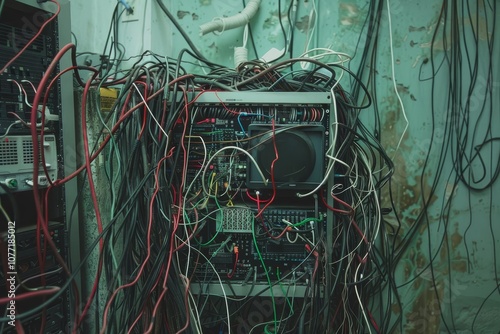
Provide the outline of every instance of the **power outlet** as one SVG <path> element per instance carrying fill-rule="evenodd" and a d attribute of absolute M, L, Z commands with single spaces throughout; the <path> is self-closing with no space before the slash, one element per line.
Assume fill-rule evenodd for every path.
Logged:
<path fill-rule="evenodd" d="M 122 16 L 122 21 L 123 23 L 140 21 L 143 17 L 146 4 L 146 2 L 142 0 L 127 0 L 128 5 L 133 9 L 133 13 L 129 13 L 126 9 L 123 13 Z"/>

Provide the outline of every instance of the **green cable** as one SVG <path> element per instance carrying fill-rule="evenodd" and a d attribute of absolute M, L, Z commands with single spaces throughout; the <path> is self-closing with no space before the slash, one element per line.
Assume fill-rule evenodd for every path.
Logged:
<path fill-rule="evenodd" d="M 293 306 L 290 302 L 288 296 L 288 294 L 285 290 L 282 284 L 279 270 L 279 266 L 278 268 L 277 266 L 276 271 L 278 282 L 288 304 L 291 310 L 291 314 L 293 314 Z"/>
<path fill-rule="evenodd" d="M 273 290 L 273 286 L 271 282 L 269 274 L 264 261 L 262 257 L 259 249 L 258 246 L 255 233 L 255 228 L 252 228 L 252 234 L 254 245 L 261 263 L 267 279 L 270 289 L 270 293 L 272 301 L 273 307 L 274 328 L 274 332 L 269 332 L 267 329 L 267 325 L 264 329 L 266 334 L 274 334 L 276 333 L 277 323 L 277 316 L 275 300 Z"/>
<path fill-rule="evenodd" d="M 222 231 L 222 225 L 223 227 L 222 221 L 220 225 L 221 228 L 217 229 L 215 234 L 208 242 L 204 243 L 200 243 L 201 248 L 202 247 L 205 247 L 209 245 L 215 240 L 219 233 L 220 232 Z M 215 197 L 214 197 L 216 205 L 217 205 L 218 209 L 222 211 L 224 209 L 220 206 L 215 193 Z M 219 216 L 220 215 L 216 215 L 216 227 L 217 225 L 217 220 Z M 200 200 L 201 201 L 205 199 Z"/>
<path fill-rule="evenodd" d="M 205 243 L 200 243 L 201 248 L 202 247 L 205 247 L 209 245 L 215 240 L 219 233 L 222 229 L 218 229 L 215 234 L 210 240 Z M 222 228 L 222 223 L 221 226 Z"/>
<path fill-rule="evenodd" d="M 121 171 L 121 163 L 122 161 L 118 146 L 114 136 L 112 134 L 110 137 L 110 142 L 109 152 L 115 152 L 117 167 L 117 172 L 114 177 L 110 175 L 112 162 L 112 156 L 110 153 L 105 165 L 105 172 L 108 179 L 110 183 L 111 197 L 110 215 L 109 217 L 111 222 L 114 217 L 116 209 L 116 190 L 114 186 L 119 179 Z M 96 113 L 103 127 L 111 134 L 112 132 L 108 125 L 103 117 L 100 105 L 97 100 L 97 98 L 100 98 L 100 90 L 102 85 L 108 77 L 107 77 L 99 83 L 96 89 L 96 102 L 95 100 Z M 118 263 L 114 249 L 114 247 L 110 247 L 110 250 L 112 261 L 113 266 L 115 270 L 118 270 Z M 110 238 L 110 244 L 113 245 L 114 241 L 114 224 L 111 229 Z M 121 278 L 118 274 L 117 278 L 120 285 L 121 285 Z"/>
<path fill-rule="evenodd" d="M 304 225 L 309 222 L 313 221 L 317 222 L 321 222 L 323 220 L 316 218 L 307 218 L 298 223 L 292 224 L 292 226 L 297 227 L 303 225 Z"/>

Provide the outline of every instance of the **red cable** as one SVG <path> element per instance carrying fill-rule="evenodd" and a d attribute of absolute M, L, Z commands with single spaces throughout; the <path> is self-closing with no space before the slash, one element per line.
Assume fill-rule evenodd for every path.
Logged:
<path fill-rule="evenodd" d="M 159 306 L 159 302 L 162 300 L 165 295 L 167 291 L 167 290 L 165 287 L 162 291 L 162 293 L 160 294 L 158 302 L 156 303 L 154 308 L 153 311 L 152 319 L 151 319 L 149 327 L 144 332 L 144 334 L 148 334 L 152 331 L 154 323 L 155 315 Z M 187 315 L 187 318 L 189 318 L 189 315 Z M 189 314 L 189 313 L 190 312 L 186 313 Z M 131 331 L 127 332 L 130 333 L 130 332 Z"/>
<path fill-rule="evenodd" d="M 185 118 L 183 131 L 181 141 L 181 145 L 184 155 L 183 170 L 183 174 L 181 180 L 180 189 L 182 189 L 184 184 L 185 174 L 187 170 L 187 151 L 184 144 L 184 140 L 187 129 L 188 122 L 189 116 L 189 110 L 188 105 L 193 102 L 188 102 L 186 90 L 182 87 L 185 107 L 184 109 L 186 113 Z M 174 246 L 175 235 L 177 231 L 178 225 L 180 220 L 181 210 L 177 210 L 177 214 L 176 217 L 173 217 L 173 226 L 171 234 L 171 239 L 169 255 L 165 272 L 165 277 L 163 283 L 163 291 L 167 291 L 167 283 L 170 269 L 174 252 L 173 246 Z M 151 202 L 153 203 L 157 193 L 159 189 L 158 177 L 159 171 L 159 165 L 155 173 L 155 193 L 152 198 Z M 178 208 L 182 207 L 182 203 L 183 197 L 182 191 L 179 191 L 178 197 L 179 195 Z M 154 310 L 154 314 L 156 311 L 164 295 L 162 292 L 161 298 L 159 298 L 155 305 Z M 152 205 L 151 203 L 150 210 L 150 216 L 152 216 Z M 152 328 L 152 322 L 147 332 L 150 332 Z M 170 156 L 163 157 L 162 160 Z M 148 246 L 148 253 L 149 251 L 149 244 Z"/>
<path fill-rule="evenodd" d="M 272 184 L 273 194 L 271 198 L 262 209 L 257 213 L 256 218 L 260 217 L 265 209 L 274 201 L 276 194 L 276 186 L 274 176 L 274 165 L 279 158 L 276 142 L 275 127 L 275 122 L 273 118 L 271 121 L 272 122 L 273 146 L 274 146 L 275 158 L 272 162 L 270 168 L 271 180 Z"/>
<path fill-rule="evenodd" d="M 57 6 L 57 10 L 48 20 L 43 23 L 39 30 L 30 40 L 13 58 L 0 70 L 0 74 L 4 74 L 3 73 L 21 54 L 25 52 L 25 51 L 40 35 L 46 26 L 57 17 L 60 11 L 60 7 L 59 3 L 55 0 L 50 0 L 50 2 L 54 2 Z"/>
<path fill-rule="evenodd" d="M 380 331 L 379 327 L 370 311 L 368 309 L 367 311 L 369 316 L 372 324 L 376 332 L 377 333 L 379 334 L 380 332 Z"/>
<path fill-rule="evenodd" d="M 34 98 L 31 119 L 32 126 L 31 133 L 34 146 L 33 150 L 34 158 L 34 166 L 36 166 L 38 165 L 38 139 L 36 129 L 36 113 L 41 96 L 42 89 L 46 84 L 50 75 L 54 70 L 58 62 L 67 51 L 75 48 L 73 44 L 68 44 L 62 48 L 54 58 L 47 70 L 38 87 L 37 93 Z M 36 182 L 38 175 L 38 169 L 34 167 L 33 176 L 34 181 L 33 188 L 34 199 L 37 217 L 40 221 L 46 235 L 50 235 L 47 226 L 43 223 L 43 219 L 40 201 L 38 195 L 38 183 Z M 99 148 L 90 158 L 92 162 L 100 153 L 109 141 L 111 136 L 119 127 L 122 122 L 133 112 L 145 104 L 142 100 L 140 103 L 128 110 L 112 129 L 112 133 L 107 136 Z M 53 250 L 58 261 L 64 269 L 67 274 L 70 274 L 67 266 L 57 250 L 50 237 L 47 240 Z M 60 185 L 70 180 L 79 174 L 88 166 L 84 165 L 73 173 L 65 178 L 54 183 L 54 185 Z M 168 84 L 170 85 L 187 78 L 192 77 L 192 75 L 184 75 L 173 80 Z M 164 88 L 162 87 L 148 98 L 146 102 L 153 99 L 161 93 Z M 80 322 L 78 314 L 76 314 L 75 319 L 76 327 L 75 325 L 73 331 L 76 331 Z M 90 304 L 90 299 L 85 309 L 86 313 Z M 77 286 L 73 282 L 74 289 Z M 76 298 L 76 304 L 78 304 L 78 298 Z M 95 285 L 93 290 L 97 290 Z M 86 85 L 88 91 L 88 85 Z"/>
<path fill-rule="evenodd" d="M 95 160 L 105 147 L 110 140 L 112 135 L 118 130 L 125 119 L 142 106 L 144 105 L 143 100 L 128 110 L 120 117 L 115 125 L 111 128 L 111 133 L 106 136 L 99 147 L 94 153 L 91 157 L 91 161 Z M 59 185 L 67 182 L 79 175 L 85 168 L 85 165 L 82 165 L 70 175 L 54 183 L 55 185 Z M 177 78 L 172 80 L 168 85 L 174 84 L 187 78 L 193 77 L 192 73 Z M 150 95 L 146 102 L 148 102 L 158 96 L 164 90 L 164 86 L 154 93 Z"/>
<path fill-rule="evenodd" d="M 330 206 L 326 201 L 326 200 L 322 194 L 321 193 L 320 197 L 322 201 L 323 204 L 331 211 L 342 214 L 347 215 L 353 215 L 353 212 L 351 212 L 343 210 L 338 209 Z"/>
<path fill-rule="evenodd" d="M 173 250 L 174 253 L 178 251 L 184 247 L 186 245 L 187 241 L 191 240 L 194 236 L 197 230 L 198 226 L 198 212 L 195 207 L 194 209 L 193 207 L 193 211 L 195 215 L 196 223 L 189 236 L 186 237 L 188 238 L 184 241 Z"/>
<path fill-rule="evenodd" d="M 37 238 L 36 242 L 37 246 L 39 263 L 40 274 L 43 274 L 45 269 L 45 264 L 47 253 L 47 237 L 44 237 L 43 254 L 41 249 L 40 241 L 41 237 L 40 234 L 41 230 L 38 225 L 36 230 Z M 49 211 L 49 194 L 51 189 L 50 185 L 45 192 L 44 199 L 45 216 L 45 220 L 48 224 L 49 219 L 48 215 Z M 40 333 L 44 332 L 46 321 L 46 308 L 44 308 L 41 315 Z M 40 278 L 41 285 L 44 286 L 46 285 L 46 280 L 45 275 L 41 275 Z M 48 237 L 53 238 L 50 234 Z"/>
<path fill-rule="evenodd" d="M 162 293 L 155 304 L 153 311 L 153 315 L 155 314 L 167 290 L 167 283 L 168 277 L 173 255 L 173 248 L 174 242 L 172 241 L 170 244 L 169 259 L 168 257 L 167 265 L 165 271 L 165 276 L 162 287 Z M 178 226 L 178 222 L 180 218 L 180 210 L 177 210 L 177 216 L 173 216 L 173 227 L 171 235 L 171 240 L 176 240 L 175 239 L 175 234 Z M 154 197 L 156 197 L 156 193 L 158 192 L 159 188 L 158 180 L 159 176 L 158 175 L 160 171 L 159 165 L 155 173 L 155 192 Z M 146 333 L 150 333 L 154 324 L 151 322 Z M 152 211 L 153 197 L 152 202 L 150 206 L 150 213 L 152 216 Z M 179 192 L 180 200 L 182 197 L 181 191 Z M 166 157 L 164 158 L 170 157 L 170 155 Z"/>
<path fill-rule="evenodd" d="M 180 189 L 182 189 L 184 185 L 185 174 L 187 170 L 188 156 L 187 151 L 184 144 L 184 140 L 187 130 L 188 121 L 189 115 L 189 110 L 187 106 L 188 105 L 187 96 L 185 89 L 181 88 L 183 92 L 185 107 L 184 109 L 186 113 L 185 117 L 183 133 L 182 134 L 181 145 L 183 152 L 184 159 L 183 162 L 183 175 L 181 176 L 181 180 Z M 174 243 L 172 241 L 170 256 L 167 264 L 165 280 L 163 286 L 166 289 L 166 279 L 167 279 L 173 254 L 180 249 L 185 245 L 185 243 L 181 244 L 176 249 L 172 249 Z M 174 227 L 172 231 L 172 240 L 176 240 L 175 236 L 181 216 L 181 210 L 177 210 L 177 217 L 174 217 Z M 178 191 L 178 206 L 179 208 L 183 206 L 183 196 L 182 191 Z M 172 197 L 176 198 L 177 196 Z"/>
<path fill-rule="evenodd" d="M 238 246 L 234 246 L 233 249 L 233 250 L 235 254 L 235 258 L 233 268 L 231 272 L 227 274 L 227 277 L 231 279 L 234 275 L 236 271 L 238 259 L 239 259 L 239 251 Z"/>
<path fill-rule="evenodd" d="M 355 229 L 362 238 L 367 245 L 368 241 L 365 235 L 354 220 L 354 210 L 350 205 L 334 196 L 332 196 L 333 198 L 350 209 L 350 211 L 341 210 L 336 208 L 334 208 L 328 205 L 325 198 L 321 195 L 320 197 L 324 205 L 331 211 L 351 216 L 351 218 L 350 222 L 354 227 Z"/>
<path fill-rule="evenodd" d="M 189 299 L 189 287 L 190 285 L 188 280 L 186 285 L 185 292 L 185 307 L 186 321 L 184 327 L 180 329 L 176 332 L 176 334 L 180 334 L 186 332 L 184 331 L 188 328 L 190 321 L 190 316 Z"/>
<path fill-rule="evenodd" d="M 267 235 L 271 238 L 275 240 L 279 240 L 280 239 L 288 232 L 292 231 L 292 228 L 289 226 L 285 227 L 283 231 L 277 236 L 273 236 L 266 227 L 263 219 L 261 219 L 262 226 Z"/>
<path fill-rule="evenodd" d="M 215 95 L 220 102 L 223 107 L 226 111 L 235 115 L 239 115 L 239 113 L 235 111 L 228 108 L 220 98 L 217 93 L 217 91 L 213 91 Z"/>
<path fill-rule="evenodd" d="M 18 113 L 12 112 L 7 112 L 7 114 L 9 114 L 13 116 L 23 123 L 23 125 L 26 125 L 24 126 L 29 127 L 29 125 L 18 115 L 16 114 Z"/>
<path fill-rule="evenodd" d="M 97 76 L 95 72 L 92 77 L 87 82 L 83 91 L 81 110 L 82 126 L 83 147 L 85 159 L 85 163 L 89 187 L 97 223 L 97 227 L 99 235 L 102 235 L 103 231 L 103 226 L 93 177 L 91 166 L 91 161 L 87 131 L 86 110 L 86 105 L 88 93 L 92 82 Z M 99 260 L 97 271 L 92 290 L 85 306 L 82 312 L 80 320 L 77 327 L 79 327 L 81 321 L 86 315 L 91 305 L 97 290 L 102 270 L 103 261 L 101 260 L 101 256 L 104 245 L 102 236 L 99 241 L 99 254 L 100 262 Z M 72 330 L 76 331 L 76 327 Z"/>
<path fill-rule="evenodd" d="M 354 227 L 355 229 L 362 238 L 365 243 L 368 244 L 369 244 L 368 239 L 367 240 L 366 236 L 359 227 L 353 217 L 350 221 L 350 222 Z"/>
<path fill-rule="evenodd" d="M 143 113 L 143 123 L 137 140 L 140 140 L 145 130 L 148 112 L 148 105 L 146 104 L 144 104 Z M 145 82 L 141 81 L 136 81 L 135 84 L 140 84 L 144 86 L 144 92 L 143 97 L 147 102 L 148 92 L 148 86 Z"/>
<path fill-rule="evenodd" d="M 257 202 L 261 202 L 265 203 L 270 201 L 272 199 L 265 199 L 255 198 L 251 196 L 248 189 L 247 189 L 246 193 L 247 197 L 249 197 L 252 201 Z"/>
<path fill-rule="evenodd" d="M 50 295 L 60 290 L 60 288 L 59 287 L 55 287 L 50 289 L 41 290 L 26 292 L 21 294 L 17 294 L 14 298 L 7 298 L 9 297 L 0 298 L 0 305 L 9 303 L 12 300 L 18 301 L 27 299 L 40 296 Z"/>
<path fill-rule="evenodd" d="M 17 334 L 25 334 L 24 327 L 22 325 L 21 321 L 17 319 L 16 320 L 15 322 L 16 326 L 16 330 Z"/>
<path fill-rule="evenodd" d="M 142 317 L 144 313 L 146 306 L 144 303 L 140 313 L 138 315 L 130 327 L 127 333 L 131 333 L 139 321 Z M 149 297 L 156 287 L 157 287 L 160 280 L 161 276 L 159 275 L 150 291 L 149 290 L 148 297 L 149 299 Z M 153 317 L 154 319 L 154 314 L 155 312 L 153 309 Z M 162 298 L 163 298 L 161 295 L 159 296 Z"/>
<path fill-rule="evenodd" d="M 355 211 L 354 208 L 344 201 L 339 199 L 339 198 L 333 195 L 331 195 L 334 200 L 335 200 L 349 209 L 349 213 L 353 216 Z"/>
<path fill-rule="evenodd" d="M 122 285 L 115 290 L 109 299 L 107 303 L 104 311 L 102 327 L 100 333 L 105 333 L 106 328 L 107 324 L 107 318 L 110 307 L 117 295 L 119 291 L 123 290 L 132 286 L 136 284 L 141 277 L 143 273 L 145 267 L 151 255 L 151 237 L 153 222 L 153 208 L 155 199 L 160 189 L 159 180 L 159 175 L 160 169 L 164 160 L 165 160 L 170 156 L 165 156 L 160 159 L 156 168 L 155 175 L 155 189 L 152 195 L 150 202 L 148 224 L 146 244 L 147 246 L 147 250 L 146 257 L 140 267 L 136 276 L 132 282 Z M 172 248 L 173 243 L 172 241 L 171 246 Z M 170 258 L 172 255 L 170 252 Z"/>
<path fill-rule="evenodd" d="M 50 237 L 50 233 L 46 223 L 44 223 L 44 218 L 42 214 L 41 202 L 39 196 L 38 190 L 39 146 L 38 135 L 36 125 L 36 119 L 38 107 L 40 101 L 43 88 L 47 83 L 51 74 L 56 68 L 57 64 L 70 48 L 74 53 L 75 47 L 73 44 L 68 44 L 60 49 L 60 51 L 56 54 L 46 71 L 39 84 L 37 92 L 34 97 L 31 115 L 31 125 L 30 129 L 33 145 L 33 185 L 32 190 L 37 220 L 37 225 L 42 227 L 52 250 L 57 261 L 62 267 L 67 275 L 70 276 L 71 274 L 67 265 Z M 78 305 L 78 290 L 75 282 L 73 281 L 72 283 L 76 298 L 76 302 Z M 75 314 L 75 323 L 78 318 L 78 314 Z"/>
<path fill-rule="evenodd" d="M 79 69 L 84 69 L 98 73 L 98 72 L 95 68 L 89 67 L 76 66 L 72 66 L 67 68 L 60 72 L 56 75 L 54 77 L 46 88 L 42 104 L 42 108 L 41 112 L 42 114 L 40 139 L 43 141 L 43 137 L 45 120 L 45 111 L 46 105 L 50 96 L 50 91 L 54 85 L 58 83 L 61 76 L 70 71 L 73 71 Z M 48 172 L 45 162 L 45 156 L 43 150 L 40 155 L 42 160 L 42 166 L 45 174 L 50 185 L 54 184 L 50 178 Z"/>

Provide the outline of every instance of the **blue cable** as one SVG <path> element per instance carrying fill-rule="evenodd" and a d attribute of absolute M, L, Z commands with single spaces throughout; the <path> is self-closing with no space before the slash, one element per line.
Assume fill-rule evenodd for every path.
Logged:
<path fill-rule="evenodd" d="M 131 8 L 129 4 L 128 4 L 126 0 L 118 0 L 118 2 L 120 2 L 126 9 L 129 14 L 133 13 L 133 8 Z"/>
<path fill-rule="evenodd" d="M 242 112 L 238 114 L 238 122 L 243 133 L 243 136 L 246 136 L 246 133 L 242 124 L 241 121 L 240 117 L 243 116 L 254 116 L 267 117 L 272 119 L 272 117 L 267 115 L 259 114 L 250 113 L 244 112 Z"/>
<path fill-rule="evenodd" d="M 238 120 L 238 122 L 243 133 L 243 136 L 246 136 L 246 134 L 243 126 L 241 122 L 241 118 L 240 118 L 242 115 L 242 113 L 240 113 L 237 118 Z"/>

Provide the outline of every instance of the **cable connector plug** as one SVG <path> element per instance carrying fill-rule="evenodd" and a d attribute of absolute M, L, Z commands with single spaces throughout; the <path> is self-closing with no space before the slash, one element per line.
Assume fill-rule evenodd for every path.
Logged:
<path fill-rule="evenodd" d="M 134 12 L 133 8 L 126 2 L 128 1 L 123 0 L 119 0 L 120 3 L 124 6 L 126 10 L 129 15 L 133 14 Z"/>

